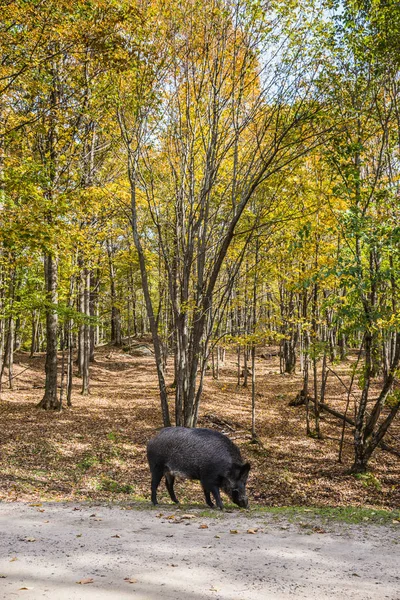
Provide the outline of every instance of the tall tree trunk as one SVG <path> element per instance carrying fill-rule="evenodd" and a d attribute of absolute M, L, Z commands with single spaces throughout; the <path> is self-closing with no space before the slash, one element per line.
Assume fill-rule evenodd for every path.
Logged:
<path fill-rule="evenodd" d="M 67 371 L 67 389 L 66 398 L 67 406 L 70 407 L 72 406 L 72 394 L 73 372 L 73 348 L 74 346 L 72 326 L 72 318 L 68 322 L 68 348 Z"/>
<path fill-rule="evenodd" d="M 10 346 L 12 337 L 10 328 L 11 320 L 10 316 L 7 320 L 7 332 L 3 331 L 2 335 L 3 339 L 2 345 L 4 350 L 3 351 L 1 364 L 0 375 L 0 393 L 2 390 L 2 384 L 5 368 L 9 369 L 9 360 Z M 5 325 L 6 321 L 4 321 L 4 331 L 5 329 Z"/>
<path fill-rule="evenodd" d="M 67 327 L 64 327 L 61 332 L 61 340 L 60 347 L 62 355 L 61 356 L 61 379 L 60 384 L 59 405 L 58 410 L 60 411 L 62 410 L 64 395 L 65 368 L 66 349 L 67 339 Z"/>
<path fill-rule="evenodd" d="M 168 402 L 168 398 L 164 374 L 161 347 L 158 331 L 151 298 L 144 253 L 139 234 L 138 227 L 136 197 L 136 176 L 134 164 L 129 166 L 129 173 L 131 192 L 131 222 L 134 241 L 138 256 L 144 297 L 145 299 L 147 314 L 149 319 L 152 336 L 157 373 L 159 385 L 161 405 L 164 426 L 167 427 L 171 425 Z"/>
<path fill-rule="evenodd" d="M 7 354 L 7 363 L 8 373 L 9 389 L 13 389 L 13 375 L 14 355 L 15 333 L 15 321 L 13 316 L 10 316 L 9 321 L 8 335 Z"/>
<path fill-rule="evenodd" d="M 346 337 L 343 331 L 341 331 L 338 338 L 338 344 L 340 352 L 340 358 L 341 362 L 346 360 L 346 351 L 347 353 L 346 344 Z"/>
<path fill-rule="evenodd" d="M 78 304 L 78 310 L 81 316 L 79 321 L 78 338 L 78 352 L 77 356 L 78 374 L 79 378 L 83 376 L 84 347 L 84 329 L 83 316 L 85 312 L 85 281 L 83 263 L 82 257 L 78 257 L 79 273 L 78 296 L 77 300 Z"/>
<path fill-rule="evenodd" d="M 85 322 L 83 327 L 82 370 L 82 387 L 81 394 L 86 395 L 90 394 L 89 379 L 90 344 L 90 326 L 88 320 L 90 316 L 90 268 L 84 268 L 84 299 L 83 306 L 84 304 Z"/>
<path fill-rule="evenodd" d="M 237 387 L 240 387 L 241 381 L 241 347 L 239 344 L 237 347 Z"/>
<path fill-rule="evenodd" d="M 0 394 L 2 390 L 2 380 L 4 368 L 5 356 L 5 319 L 0 319 Z"/>
<path fill-rule="evenodd" d="M 38 350 L 38 330 L 40 318 L 40 310 L 32 310 L 32 321 L 31 338 L 30 357 L 31 359 Z"/>
<path fill-rule="evenodd" d="M 8 373 L 8 379 L 10 390 L 12 387 L 13 375 L 14 339 L 14 303 L 16 284 L 16 268 L 11 266 L 9 270 L 9 279 L 7 288 L 3 287 L 1 292 L 4 296 L 3 303 L 3 310 L 7 305 L 9 315 L 7 319 L 4 320 L 4 329 L 7 322 L 7 333 L 3 332 L 3 345 L 4 351 L 2 356 L 0 374 L 0 390 L 1 392 L 2 383 L 5 367 L 7 367 Z M 15 257 L 11 252 L 8 256 L 13 266 Z M 8 302 L 6 302 L 6 290 L 8 287 Z"/>
<path fill-rule="evenodd" d="M 45 389 L 44 397 L 37 406 L 46 410 L 54 410 L 59 408 L 59 402 L 57 392 L 57 352 L 58 340 L 57 336 L 58 318 L 57 308 L 56 308 L 58 296 L 57 291 L 57 284 L 58 280 L 57 271 L 57 258 L 49 253 L 44 259 L 45 277 L 47 301 L 46 314 L 46 332 L 47 344 L 45 370 L 46 374 Z"/>
<path fill-rule="evenodd" d="M 313 288 L 312 311 L 312 328 L 314 348 L 313 349 L 313 357 L 312 361 L 313 365 L 314 387 L 314 401 L 315 423 L 315 431 L 316 435 L 319 439 L 321 438 L 320 427 L 320 410 L 319 405 L 318 382 L 317 364 L 318 360 L 318 354 L 317 343 L 319 338 L 318 333 L 318 326 L 317 322 L 318 312 L 318 296 L 319 288 L 317 279 L 315 279 Z M 314 262 L 315 272 L 318 273 L 319 243 L 319 237 L 316 233 L 315 254 L 315 260 Z"/>
<path fill-rule="evenodd" d="M 108 241 L 107 246 L 109 265 L 110 282 L 111 302 L 111 344 L 117 346 L 122 346 L 121 321 L 121 317 L 119 308 L 117 306 L 117 297 L 115 281 L 115 272 L 113 260 L 113 250 L 112 245 L 110 241 Z"/>
<path fill-rule="evenodd" d="M 253 290 L 252 307 L 252 331 L 253 337 L 251 351 L 251 362 L 252 394 L 252 441 L 256 441 L 257 437 L 256 432 L 256 360 L 255 362 L 256 354 L 256 338 L 255 340 L 257 324 L 257 297 L 258 275 L 259 244 L 259 237 L 257 237 L 256 242 L 254 273 Z"/>
<path fill-rule="evenodd" d="M 249 371 L 248 366 L 248 361 L 247 357 L 248 357 L 247 351 L 247 347 L 246 344 L 243 348 L 243 365 L 244 363 L 243 370 L 243 387 L 246 388 L 248 387 L 248 375 Z"/>
<path fill-rule="evenodd" d="M 396 397 L 388 413 L 378 426 L 378 421 L 389 394 L 393 385 L 400 362 L 400 332 L 396 332 L 396 348 L 388 376 L 384 382 L 380 393 L 367 419 L 366 414 L 369 387 L 371 376 L 371 356 L 372 336 L 367 332 L 365 338 L 366 360 L 366 371 L 364 387 L 356 418 L 355 439 L 354 437 L 355 456 L 351 471 L 354 473 L 362 473 L 367 470 L 368 462 L 376 448 L 383 439 L 386 432 L 400 410 L 400 399 Z"/>
<path fill-rule="evenodd" d="M 96 272 L 91 270 L 90 277 L 91 284 L 90 295 L 90 304 L 89 311 L 91 319 L 90 328 L 90 352 L 89 361 L 94 363 L 95 359 L 95 348 L 98 341 L 98 334 L 97 336 L 98 326 L 97 318 L 98 308 L 99 289 L 100 281 L 100 271 L 98 268 Z"/>

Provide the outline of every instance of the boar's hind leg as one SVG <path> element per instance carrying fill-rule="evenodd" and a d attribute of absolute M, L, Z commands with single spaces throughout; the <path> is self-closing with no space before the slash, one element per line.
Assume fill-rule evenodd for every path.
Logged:
<path fill-rule="evenodd" d="M 203 486 L 204 496 L 205 494 L 205 499 L 207 504 L 210 508 L 214 508 L 214 504 L 211 499 L 210 491 L 206 489 Z"/>
<path fill-rule="evenodd" d="M 158 504 L 157 499 L 157 489 L 162 478 L 164 473 L 163 467 L 161 467 L 157 465 L 156 465 L 152 467 L 151 471 L 152 475 L 151 484 L 151 500 L 154 506 Z"/>
<path fill-rule="evenodd" d="M 168 472 L 165 475 L 165 480 L 166 486 L 172 501 L 177 504 L 179 503 L 179 502 L 175 494 L 173 486 L 174 486 L 175 476 Z"/>

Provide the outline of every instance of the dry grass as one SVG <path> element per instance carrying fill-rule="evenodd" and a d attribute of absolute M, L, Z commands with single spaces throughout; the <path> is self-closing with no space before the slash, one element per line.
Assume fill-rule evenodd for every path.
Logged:
<path fill-rule="evenodd" d="M 129 500 L 132 496 L 149 498 L 149 476 L 145 453 L 146 441 L 162 423 L 153 357 L 140 358 L 128 356 L 121 351 L 101 348 L 96 356 L 96 362 L 91 368 L 91 396 L 81 397 L 79 379 L 74 380 L 73 407 L 58 413 L 40 411 L 35 406 L 42 396 L 44 379 L 43 356 L 31 359 L 25 354 L 19 354 L 15 372 L 22 374 L 14 380 L 15 389 L 3 391 L 0 402 L 0 499 L 37 501 L 43 499 Z M 258 360 L 257 427 L 260 443 L 251 445 L 249 432 L 251 424 L 250 391 L 236 386 L 236 365 L 229 358 L 221 369 L 218 382 L 207 374 L 199 426 L 215 427 L 229 434 L 253 464 L 248 486 L 251 502 L 261 505 L 369 506 L 375 508 L 398 508 L 400 504 L 400 459 L 379 449 L 371 462 L 372 475 L 359 479 L 347 474 L 352 459 L 351 428 L 347 428 L 343 465 L 337 462 L 341 422 L 325 414 L 322 423 L 323 441 L 305 437 L 304 407 L 289 407 L 288 403 L 301 388 L 301 376 L 280 376 L 276 358 Z M 328 400 L 334 407 L 343 412 L 346 394 L 339 382 L 332 376 L 328 389 Z M 185 482 L 177 485 L 177 495 L 182 500 L 203 501 L 198 483 Z M 391 432 L 400 438 L 400 426 L 398 418 Z M 337 369 L 346 377 L 345 365 Z M 397 444 L 388 438 L 388 443 Z"/>

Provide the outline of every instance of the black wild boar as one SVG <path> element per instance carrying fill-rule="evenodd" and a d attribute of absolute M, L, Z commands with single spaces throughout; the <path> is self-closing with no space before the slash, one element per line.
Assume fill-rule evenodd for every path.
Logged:
<path fill-rule="evenodd" d="M 169 427 L 164 429 L 148 442 L 147 455 L 152 477 L 151 484 L 151 497 L 153 504 L 157 504 L 157 489 L 163 476 L 165 476 L 166 487 L 173 502 L 178 503 L 174 490 L 175 475 L 200 481 L 205 495 L 206 502 L 210 507 L 214 506 L 210 496 L 211 492 L 218 507 L 223 508 L 220 493 L 220 487 L 238 506 L 246 508 L 248 504 L 245 488 L 250 467 L 250 463 L 243 463 L 239 448 L 226 436 L 213 430 L 201 428 L 195 429 L 180 427 Z"/>

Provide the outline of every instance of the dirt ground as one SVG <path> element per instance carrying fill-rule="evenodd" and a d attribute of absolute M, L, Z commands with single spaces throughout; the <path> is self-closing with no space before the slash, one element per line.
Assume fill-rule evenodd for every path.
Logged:
<path fill-rule="evenodd" d="M 0 499 L 5 501 L 76 500 L 108 501 L 149 500 L 149 475 L 145 451 L 147 441 L 162 424 L 158 391 L 153 357 L 133 357 L 120 350 L 103 347 L 96 352 L 96 361 L 91 367 L 91 395 L 83 398 L 80 393 L 80 379 L 74 378 L 73 407 L 56 413 L 39 410 L 35 406 L 43 395 L 44 375 L 44 355 L 30 359 L 25 352 L 16 356 L 14 390 L 3 389 L 0 400 Z M 208 371 L 200 413 L 200 426 L 215 428 L 228 434 L 241 448 L 243 454 L 252 464 L 248 487 L 250 505 L 283 506 L 365 506 L 373 508 L 399 509 L 400 505 L 400 459 L 396 456 L 378 449 L 371 463 L 371 473 L 359 479 L 347 474 L 352 460 L 351 426 L 346 429 L 343 464 L 337 462 L 341 423 L 334 417 L 324 414 L 321 426 L 324 440 L 306 437 L 304 407 L 290 407 L 289 403 L 301 388 L 301 375 L 285 376 L 279 374 L 279 358 L 267 355 L 257 360 L 257 428 L 260 444 L 250 444 L 251 412 L 250 389 L 237 388 L 235 356 L 228 357 L 216 381 Z M 328 379 L 327 402 L 343 413 L 347 392 L 333 374 Z M 183 482 L 177 485 L 177 494 L 181 502 L 204 502 L 198 483 Z M 387 443 L 400 449 L 400 418 L 389 432 Z M 344 382 L 349 380 L 345 364 L 334 367 Z M 170 369 L 166 381 L 172 382 L 173 375 Z"/>
<path fill-rule="evenodd" d="M 81 503 L 44 503 L 40 505 L 2 502 L 0 506 L 0 600 L 9 600 L 13 598 L 72 600 L 107 600 L 135 598 L 139 600 L 278 600 L 295 599 L 400 600 L 400 576 L 398 566 L 399 531 L 395 526 L 345 525 L 332 522 L 322 527 L 314 520 L 289 522 L 270 513 L 246 514 L 238 510 L 224 513 L 215 512 L 214 518 L 204 517 L 199 510 L 171 510 L 170 505 L 151 510 L 137 510 L 128 505 L 111 507 Z"/>

